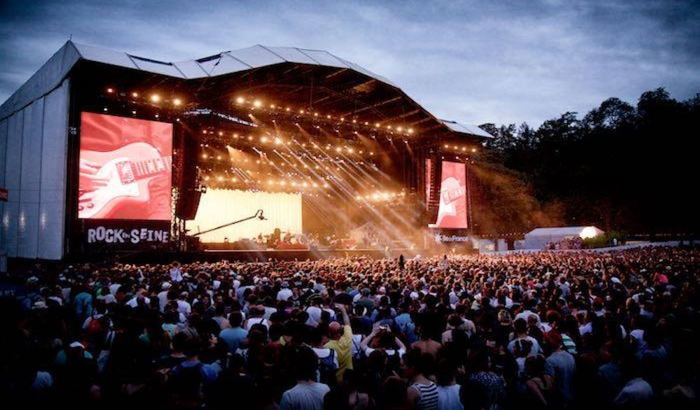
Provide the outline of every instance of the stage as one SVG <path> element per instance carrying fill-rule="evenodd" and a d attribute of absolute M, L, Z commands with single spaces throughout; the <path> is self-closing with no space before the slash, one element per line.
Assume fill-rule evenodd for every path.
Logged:
<path fill-rule="evenodd" d="M 125 263 L 149 264 L 154 263 L 169 263 L 173 261 L 178 261 L 183 263 L 198 262 L 238 261 L 247 262 L 287 261 L 302 260 L 320 260 L 334 258 L 366 257 L 373 259 L 381 259 L 386 258 L 397 259 L 402 255 L 407 259 L 419 257 L 439 256 L 445 254 L 455 255 L 450 250 L 444 249 L 393 249 L 387 252 L 382 250 L 370 249 L 322 249 L 300 250 L 246 250 L 224 249 L 209 249 L 184 252 L 163 250 L 165 249 L 133 252 L 128 252 L 82 255 L 78 261 L 86 261 L 86 258 L 93 262 L 100 262 L 110 258 Z M 477 254 L 478 251 L 470 249 L 461 249 L 456 251 L 456 254 Z"/>

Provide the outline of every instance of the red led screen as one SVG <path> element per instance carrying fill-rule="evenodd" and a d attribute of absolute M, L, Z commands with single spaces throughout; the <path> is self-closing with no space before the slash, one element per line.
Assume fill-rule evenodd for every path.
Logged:
<path fill-rule="evenodd" d="M 172 124 L 91 113 L 82 113 L 80 148 L 78 217 L 84 219 L 171 220 L 171 187 Z"/>

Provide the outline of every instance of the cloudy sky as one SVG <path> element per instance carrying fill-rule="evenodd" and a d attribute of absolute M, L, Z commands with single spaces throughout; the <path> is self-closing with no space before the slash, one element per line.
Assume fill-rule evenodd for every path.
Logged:
<path fill-rule="evenodd" d="M 165 61 L 187 60 L 252 45 L 285 46 L 327 50 L 392 80 L 432 113 L 440 117 L 475 124 L 493 122 L 498 124 L 527 122 L 535 126 L 568 110 L 584 113 L 612 95 L 634 103 L 642 92 L 664 86 L 675 99 L 687 99 L 700 91 L 700 3 L 696 0 L 355 0 L 322 1 L 282 0 L 91 1 L 87 0 L 0 0 L 0 101 L 4 101 L 72 36 L 75 42 L 104 47 Z"/>

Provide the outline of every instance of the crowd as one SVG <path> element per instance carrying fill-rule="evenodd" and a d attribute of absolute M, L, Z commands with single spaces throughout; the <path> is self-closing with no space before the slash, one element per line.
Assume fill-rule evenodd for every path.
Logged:
<path fill-rule="evenodd" d="M 29 408 L 41 406 L 108 409 L 149 408 L 196 409 L 458 409 L 697 408 L 698 326 L 700 250 L 652 247 L 606 253 L 550 252 L 496 256 L 456 256 L 405 260 L 352 258 L 296 262 L 239 263 L 231 262 L 133 266 L 119 263 L 85 264 L 61 267 L 42 265 L 11 273 L 10 280 L 21 280 L 22 288 L 2 301 L 2 372 L 0 388 L 6 402 Z"/>

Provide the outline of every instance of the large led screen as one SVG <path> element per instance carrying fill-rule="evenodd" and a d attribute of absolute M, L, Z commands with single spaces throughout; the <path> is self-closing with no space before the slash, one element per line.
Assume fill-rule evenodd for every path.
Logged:
<path fill-rule="evenodd" d="M 258 192 L 235 190 L 210 189 L 202 195 L 201 201 L 194 221 L 188 224 L 193 233 L 201 232 L 209 229 L 253 216 L 259 210 L 263 211 L 265 219 L 261 220 L 257 218 L 244 221 L 200 236 L 201 242 L 231 242 L 243 239 L 253 239 L 272 234 L 277 229 L 284 233 L 297 234 L 302 233 L 302 194 Z"/>
<path fill-rule="evenodd" d="M 429 225 L 436 228 L 459 229 L 467 228 L 467 206 L 466 195 L 467 189 L 466 184 L 465 163 L 442 162 L 442 168 L 440 192 L 440 200 L 437 220 L 435 224 Z"/>
<path fill-rule="evenodd" d="M 171 220 L 172 134 L 173 124 L 82 112 L 80 147 L 78 217 L 83 219 Z"/>

